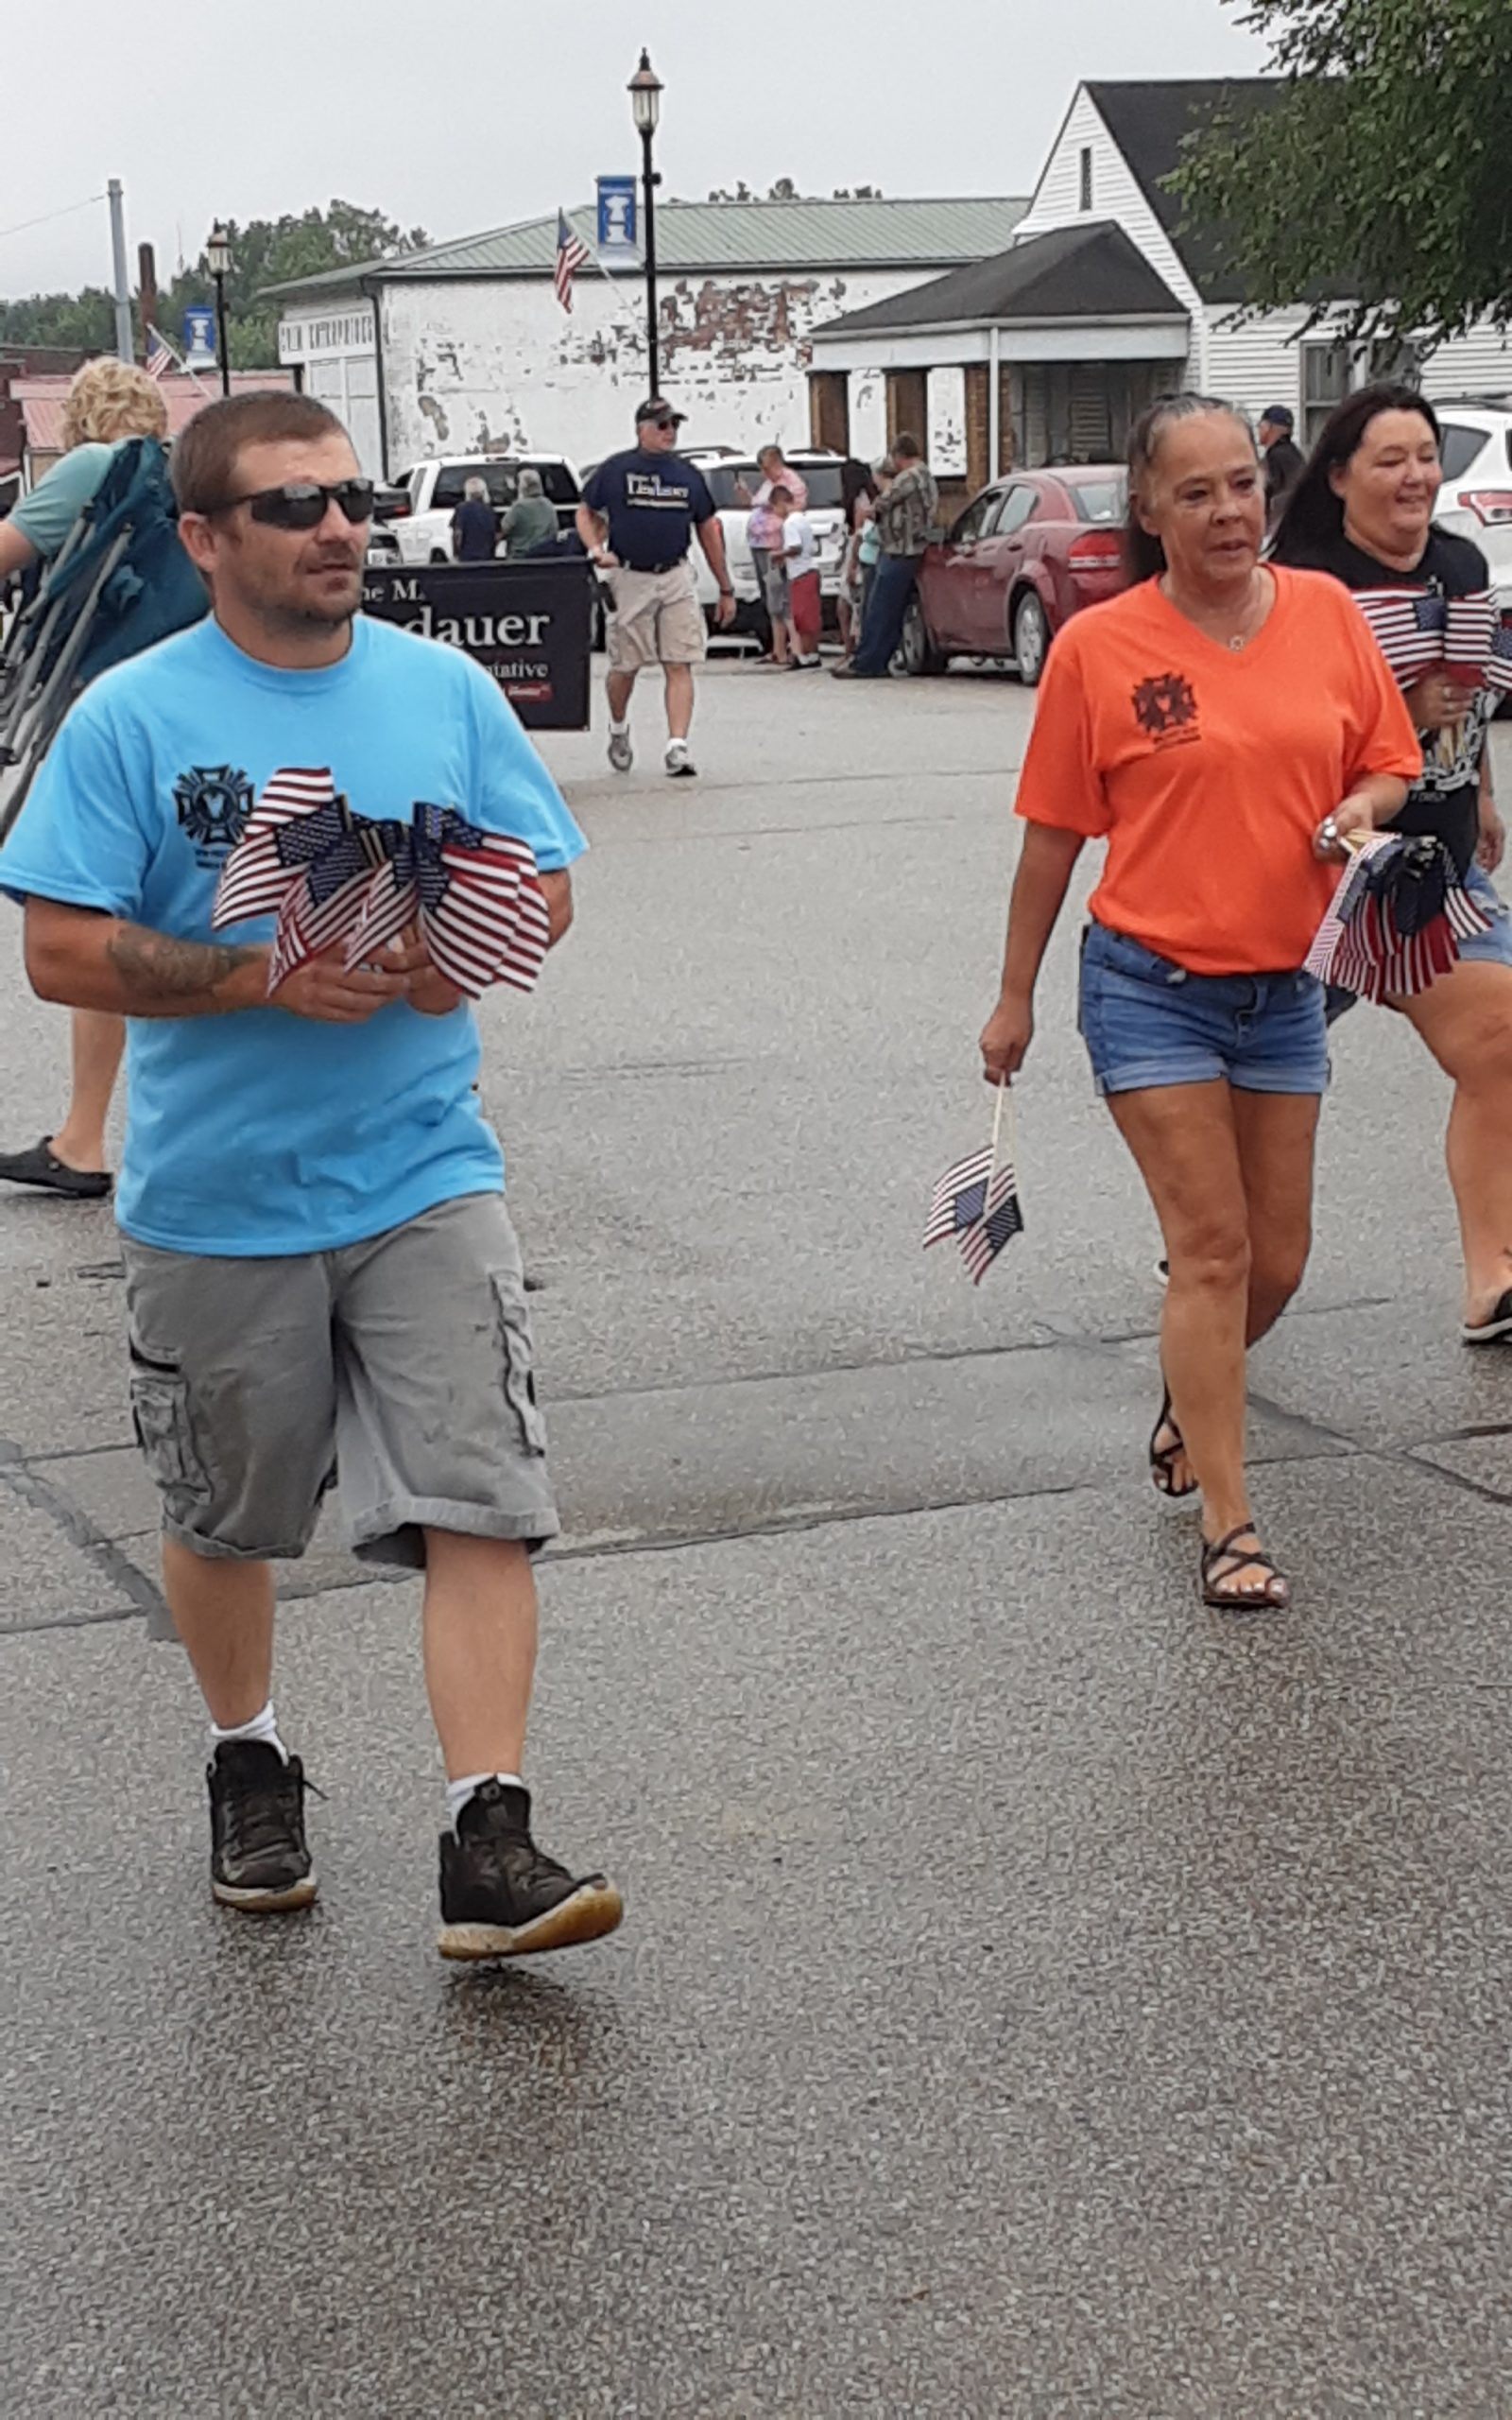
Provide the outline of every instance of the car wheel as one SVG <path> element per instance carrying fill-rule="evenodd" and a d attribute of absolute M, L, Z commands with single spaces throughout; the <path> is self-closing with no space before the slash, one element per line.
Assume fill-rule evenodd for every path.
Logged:
<path fill-rule="evenodd" d="M 1014 612 L 1012 625 L 1012 650 L 1021 681 L 1027 688 L 1038 685 L 1043 671 L 1050 646 L 1051 633 L 1043 607 L 1034 592 L 1027 592 L 1021 596 Z"/>
<path fill-rule="evenodd" d="M 918 595 L 910 599 L 905 616 L 902 637 L 891 666 L 914 677 L 933 676 L 944 671 L 944 660 L 931 641 Z"/>

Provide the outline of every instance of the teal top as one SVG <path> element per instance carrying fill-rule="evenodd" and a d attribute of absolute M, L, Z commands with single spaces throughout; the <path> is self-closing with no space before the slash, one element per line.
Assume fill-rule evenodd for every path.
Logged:
<path fill-rule="evenodd" d="M 70 450 L 47 472 L 38 485 L 13 507 L 9 516 L 9 527 L 21 532 L 41 558 L 48 561 L 59 552 L 82 510 L 91 500 L 122 445 L 132 441 L 124 439 L 112 443 L 83 443 Z"/>

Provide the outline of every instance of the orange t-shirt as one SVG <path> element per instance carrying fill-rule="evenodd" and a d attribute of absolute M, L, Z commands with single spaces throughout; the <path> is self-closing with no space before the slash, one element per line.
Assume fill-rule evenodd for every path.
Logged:
<path fill-rule="evenodd" d="M 1017 812 L 1027 820 L 1108 840 L 1106 866 L 1090 906 L 1095 919 L 1198 975 L 1278 972 L 1300 967 L 1338 879 L 1338 866 L 1318 860 L 1312 845 L 1319 823 L 1366 773 L 1418 778 L 1422 754 L 1399 689 L 1350 594 L 1328 576 L 1272 566 L 1278 593 L 1267 619 L 1248 647 L 1235 652 L 1196 630 L 1151 580 L 1077 614 L 1056 638 L 1017 794 Z"/>

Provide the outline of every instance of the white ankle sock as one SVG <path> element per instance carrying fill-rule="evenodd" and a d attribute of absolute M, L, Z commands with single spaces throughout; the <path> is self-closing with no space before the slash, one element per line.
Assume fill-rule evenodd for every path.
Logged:
<path fill-rule="evenodd" d="M 278 1732 L 273 1702 L 269 1699 L 261 1711 L 246 1722 L 235 1726 L 222 1727 L 211 1722 L 210 1731 L 213 1749 L 223 1743 L 261 1742 L 274 1747 L 283 1760 L 287 1764 L 288 1754 Z"/>
<path fill-rule="evenodd" d="M 507 1786 L 522 1789 L 525 1787 L 520 1775 L 512 1772 L 492 1773 L 485 1772 L 456 1778 L 448 1782 L 446 1789 L 447 1818 L 455 1832 L 460 1812 L 476 1790 L 487 1781 L 494 1779 Z"/>
<path fill-rule="evenodd" d="M 629 728 L 629 723 L 627 716 L 624 720 L 616 721 L 611 716 L 610 719 L 609 728 L 611 735 L 618 736 L 627 735 Z"/>

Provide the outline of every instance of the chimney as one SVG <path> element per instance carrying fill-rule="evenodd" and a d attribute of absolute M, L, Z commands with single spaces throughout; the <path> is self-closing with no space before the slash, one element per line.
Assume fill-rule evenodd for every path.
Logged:
<path fill-rule="evenodd" d="M 143 335 L 144 352 L 149 349 L 149 329 L 158 325 L 158 295 L 156 284 L 154 249 L 149 242 L 139 245 L 138 260 L 139 275 L 139 322 Z"/>

